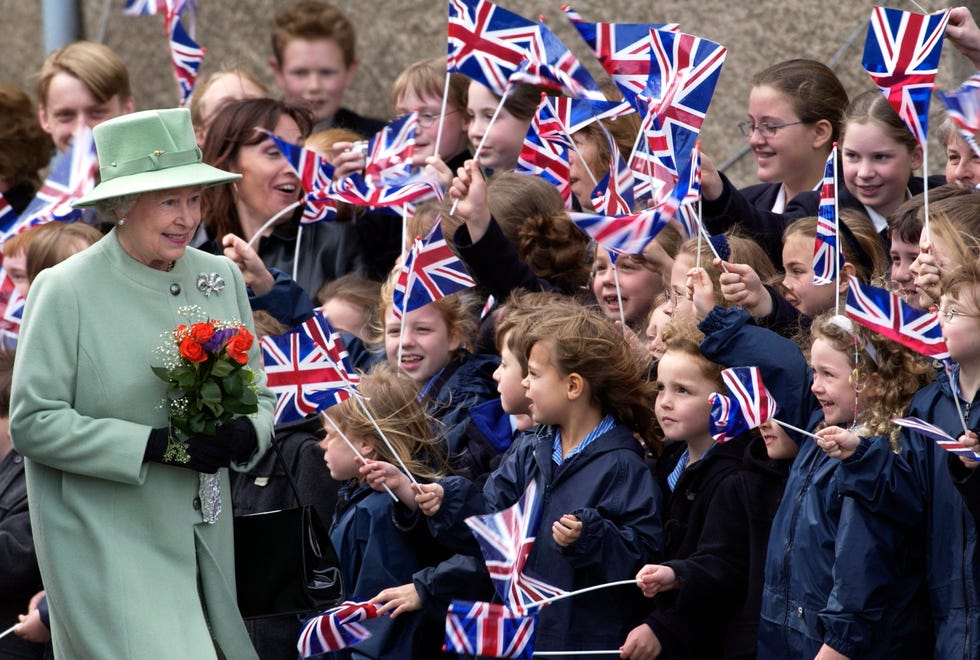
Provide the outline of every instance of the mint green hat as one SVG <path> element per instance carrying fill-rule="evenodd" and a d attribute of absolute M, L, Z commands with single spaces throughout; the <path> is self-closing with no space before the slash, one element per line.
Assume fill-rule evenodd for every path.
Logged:
<path fill-rule="evenodd" d="M 202 163 L 202 153 L 197 145 L 188 108 L 143 111 L 115 117 L 96 126 L 93 132 L 100 168 L 101 182 L 86 195 L 71 204 L 75 207 L 87 207 L 106 199 L 145 192 L 198 185 L 209 186 L 238 180 L 241 176 Z"/>

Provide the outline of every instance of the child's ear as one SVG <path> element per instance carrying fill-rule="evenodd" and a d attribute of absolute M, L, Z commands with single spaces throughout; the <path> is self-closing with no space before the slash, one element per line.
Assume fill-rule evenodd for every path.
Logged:
<path fill-rule="evenodd" d="M 586 386 L 586 382 L 583 377 L 576 373 L 573 373 L 566 377 L 566 392 L 568 400 L 574 400 L 580 397 L 584 393 Z"/>
<path fill-rule="evenodd" d="M 282 74 L 281 67 L 279 62 L 275 56 L 273 56 L 268 59 L 268 63 L 271 72 L 275 80 L 277 86 L 282 87 L 282 80 L 281 82 Z"/>
<path fill-rule="evenodd" d="M 924 159 L 923 156 L 923 151 L 920 145 L 916 145 L 911 154 L 911 166 L 913 170 L 918 169 L 922 164 Z"/>
<path fill-rule="evenodd" d="M 463 334 L 462 328 L 456 327 L 451 330 L 449 334 L 449 352 L 451 353 L 457 351 L 461 347 Z"/>
<path fill-rule="evenodd" d="M 833 134 L 833 127 L 829 120 L 821 119 L 815 123 L 813 127 L 814 131 L 813 147 L 816 149 L 821 149 L 825 148 L 831 139 Z"/>
<path fill-rule="evenodd" d="M 363 440 L 357 440 L 355 445 L 362 456 L 368 459 L 375 459 L 375 448 L 373 443 Z"/>
<path fill-rule="evenodd" d="M 841 270 L 840 281 L 840 291 L 843 295 L 847 290 L 849 277 L 856 276 L 856 270 L 853 264 L 849 262 L 845 262 Z"/>

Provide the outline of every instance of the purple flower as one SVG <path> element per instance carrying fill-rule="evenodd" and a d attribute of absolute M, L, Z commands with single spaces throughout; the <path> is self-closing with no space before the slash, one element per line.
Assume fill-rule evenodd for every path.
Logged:
<path fill-rule="evenodd" d="M 203 345 L 204 349 L 210 353 L 217 353 L 224 345 L 237 331 L 233 328 L 225 328 L 216 331 L 210 340 L 209 340 Z"/>

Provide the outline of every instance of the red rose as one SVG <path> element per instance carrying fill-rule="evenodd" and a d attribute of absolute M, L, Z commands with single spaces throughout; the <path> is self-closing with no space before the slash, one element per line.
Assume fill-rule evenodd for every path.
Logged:
<path fill-rule="evenodd" d="M 180 325 L 174 329 L 173 334 L 176 340 L 180 341 L 183 337 L 187 336 L 188 328 L 184 323 Z"/>
<path fill-rule="evenodd" d="M 210 323 L 196 323 L 191 326 L 190 335 L 194 340 L 200 344 L 204 344 L 211 339 L 215 331 L 213 325 Z"/>
<path fill-rule="evenodd" d="M 254 339 L 252 335 L 244 326 L 239 332 L 228 341 L 225 348 L 227 353 L 230 358 L 242 364 L 246 363 L 248 359 L 247 352 L 252 346 Z"/>
<path fill-rule="evenodd" d="M 180 355 L 192 362 L 196 363 L 205 362 L 208 358 L 207 354 L 199 343 L 192 337 L 186 337 L 180 344 L 179 349 Z"/>

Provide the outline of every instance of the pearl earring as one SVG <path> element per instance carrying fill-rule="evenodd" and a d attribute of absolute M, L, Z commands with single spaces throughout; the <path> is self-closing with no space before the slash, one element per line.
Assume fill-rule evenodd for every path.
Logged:
<path fill-rule="evenodd" d="M 123 217 L 118 220 L 117 225 L 121 227 L 125 225 L 126 219 L 127 218 Z"/>

